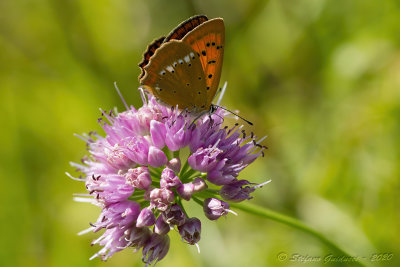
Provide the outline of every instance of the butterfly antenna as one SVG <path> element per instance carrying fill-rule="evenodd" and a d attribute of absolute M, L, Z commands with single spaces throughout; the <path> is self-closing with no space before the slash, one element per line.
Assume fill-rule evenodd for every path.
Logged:
<path fill-rule="evenodd" d="M 119 89 L 117 85 L 117 82 L 114 82 L 114 85 L 117 92 L 121 99 L 127 110 L 129 110 L 129 108 Z"/>
<path fill-rule="evenodd" d="M 216 108 L 220 108 L 224 110 L 229 112 L 235 116 L 241 119 L 250 125 L 253 125 L 253 123 L 248 120 L 246 120 L 246 119 L 231 111 L 221 106 L 217 105 L 211 105 Z"/>

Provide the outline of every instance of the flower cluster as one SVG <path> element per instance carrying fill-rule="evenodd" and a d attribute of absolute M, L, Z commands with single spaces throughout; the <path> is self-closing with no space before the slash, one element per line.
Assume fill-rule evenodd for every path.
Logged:
<path fill-rule="evenodd" d="M 201 234 L 201 222 L 184 209 L 183 202 L 193 200 L 202 205 L 206 217 L 211 220 L 216 220 L 231 211 L 228 202 L 239 202 L 251 198 L 250 194 L 259 186 L 246 180 L 238 180 L 239 172 L 261 155 L 264 148 L 256 140 L 253 134 L 247 135 L 238 124 L 229 129 L 221 126 L 226 112 L 219 109 L 211 115 L 205 115 L 194 122 L 189 113 L 166 107 L 158 103 L 152 95 L 147 95 L 148 101 L 142 91 L 144 105 L 137 110 L 132 107 L 121 113 L 116 114 L 103 112 L 103 118 L 99 120 L 106 134 L 105 138 L 93 133 L 82 137 L 87 143 L 90 156 L 83 159 L 83 164 L 72 163 L 85 177 L 74 178 L 85 182 L 88 194 L 78 194 L 77 201 L 89 202 L 101 207 L 102 211 L 97 221 L 91 224 L 90 228 L 81 233 L 104 230 L 101 236 L 92 242 L 104 247 L 91 258 L 100 256 L 104 261 L 117 252 L 129 247 L 136 251 L 142 249 L 143 259 L 147 266 L 164 258 L 169 249 L 169 240 L 168 232 L 176 227 L 183 241 L 198 246 Z"/>

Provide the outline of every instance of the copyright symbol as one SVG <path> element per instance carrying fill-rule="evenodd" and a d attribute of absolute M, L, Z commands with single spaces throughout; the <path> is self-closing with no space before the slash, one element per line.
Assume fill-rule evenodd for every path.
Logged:
<path fill-rule="evenodd" d="M 284 252 L 280 252 L 277 256 L 277 259 L 280 261 L 285 261 L 287 259 L 288 255 Z"/>

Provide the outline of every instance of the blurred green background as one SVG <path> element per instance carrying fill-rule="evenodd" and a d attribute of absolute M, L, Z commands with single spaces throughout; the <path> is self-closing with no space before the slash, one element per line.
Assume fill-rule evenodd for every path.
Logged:
<path fill-rule="evenodd" d="M 88 245 L 98 234 L 75 235 L 96 219 L 100 211 L 97 207 L 72 201 L 72 193 L 85 191 L 83 184 L 67 178 L 64 171 L 74 172 L 67 162 L 78 161 L 86 152 L 84 143 L 71 135 L 100 129 L 96 121 L 100 115 L 99 108 L 109 109 L 115 106 L 122 110 L 123 106 L 113 87 L 113 81 L 117 82 L 128 103 L 139 106 L 141 102 L 137 90 L 139 69 L 137 65 L 147 44 L 157 37 L 166 34 L 182 21 L 195 14 L 225 18 L 226 40 L 222 82 L 228 81 L 228 90 L 222 103 L 228 108 L 239 111 L 256 125 L 247 129 L 261 136 L 268 134 L 266 155 L 243 172 L 240 177 L 256 182 L 272 179 L 272 183 L 255 192 L 252 203 L 298 218 L 327 236 L 355 256 L 365 257 L 371 265 L 400 266 L 400 229 L 399 188 L 400 138 L 400 5 L 398 1 L 336 0 L 207 1 L 151 0 L 144 1 L 113 0 L 86 1 L 36 0 L 1 0 L 0 5 L 0 109 L 1 113 L 0 266 L 141 266 L 140 253 L 134 254 L 128 250 L 116 254 L 106 263 L 87 259 L 101 248 Z M 304 263 L 287 260 L 279 262 L 277 254 L 284 251 L 290 257 L 294 255 L 323 257 L 331 252 L 317 240 L 290 227 L 240 212 L 238 217 L 230 215 L 216 222 L 205 222 L 204 217 L 200 256 L 195 248 L 182 243 L 177 233 L 170 234 L 172 240 L 169 255 L 156 266 L 319 266 L 323 263 Z M 374 253 L 395 253 L 389 262 L 369 262 Z M 194 215 L 202 211 L 195 206 Z"/>

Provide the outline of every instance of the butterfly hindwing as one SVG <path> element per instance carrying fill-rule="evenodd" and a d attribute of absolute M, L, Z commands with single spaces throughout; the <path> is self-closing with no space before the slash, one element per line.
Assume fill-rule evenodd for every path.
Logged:
<path fill-rule="evenodd" d="M 138 78 L 141 79 L 145 74 L 144 67 L 149 63 L 150 59 L 154 54 L 156 50 L 160 47 L 165 39 L 165 37 L 164 36 L 155 40 L 149 45 L 148 46 L 145 53 L 143 54 L 143 58 L 141 62 L 137 65 L 141 68 L 141 73 Z"/>
<path fill-rule="evenodd" d="M 207 99 L 206 88 L 206 82 L 201 62 L 199 57 L 191 47 L 186 44 L 176 40 L 171 40 L 160 47 L 151 59 L 148 65 L 144 67 L 145 74 L 140 81 L 143 86 L 159 99 L 163 102 L 171 106 L 177 106 L 181 109 L 187 108 L 192 111 L 197 112 L 206 108 Z"/>

